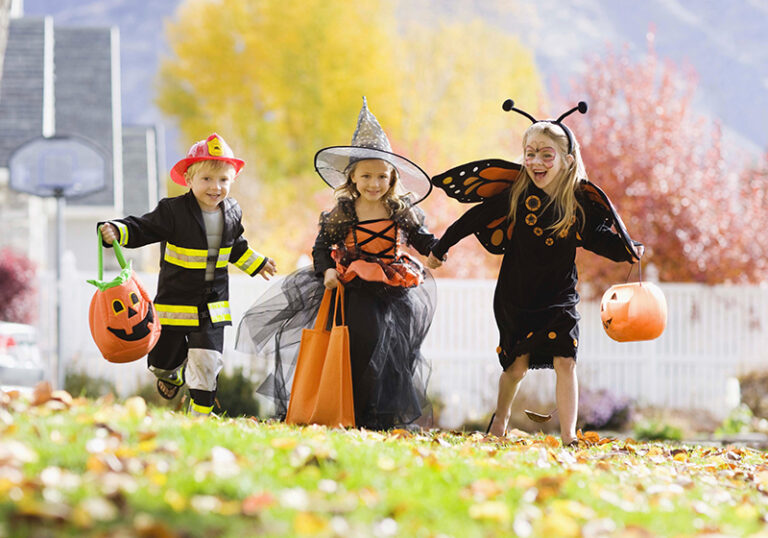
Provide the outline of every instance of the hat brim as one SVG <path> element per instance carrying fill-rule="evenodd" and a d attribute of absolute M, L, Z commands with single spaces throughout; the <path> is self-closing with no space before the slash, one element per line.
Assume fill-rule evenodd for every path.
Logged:
<path fill-rule="evenodd" d="M 235 169 L 236 176 L 238 175 L 245 164 L 243 160 L 234 158 L 214 156 L 209 156 L 205 157 L 190 157 L 182 159 L 175 164 L 171 170 L 170 175 L 172 180 L 176 183 L 183 186 L 187 185 L 184 175 L 189 167 L 191 165 L 197 162 L 208 160 L 215 160 L 229 162 Z"/>
<path fill-rule="evenodd" d="M 378 159 L 386 161 L 393 165 L 399 172 L 400 183 L 403 190 L 411 193 L 414 199 L 412 203 L 416 204 L 423 200 L 431 192 L 432 186 L 429 176 L 417 165 L 405 157 L 386 151 L 370 148 L 351 146 L 332 146 L 319 150 L 315 156 L 314 163 L 316 171 L 329 186 L 335 189 L 345 184 L 347 180 L 346 171 L 352 162 L 363 160 Z"/>

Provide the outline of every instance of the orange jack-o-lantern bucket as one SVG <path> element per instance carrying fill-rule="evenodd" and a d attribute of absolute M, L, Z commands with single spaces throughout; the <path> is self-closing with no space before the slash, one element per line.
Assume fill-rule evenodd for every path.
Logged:
<path fill-rule="evenodd" d="M 667 320 L 667 304 L 663 293 L 659 287 L 649 282 L 635 282 L 611 286 L 604 294 L 601 301 L 601 320 L 606 333 L 613 339 L 620 342 L 650 340 L 659 337 L 665 329 Z"/>
<path fill-rule="evenodd" d="M 155 345 L 160 335 L 161 327 L 156 310 L 143 285 L 133 271 L 130 262 L 126 262 L 119 244 L 113 243 L 116 256 L 122 269 L 119 275 L 111 281 L 103 281 L 103 259 L 101 238 L 99 235 L 99 280 L 87 280 L 98 288 L 90 303 L 89 318 L 90 328 L 94 341 L 106 360 L 116 363 L 124 363 L 137 360 L 146 355 Z"/>

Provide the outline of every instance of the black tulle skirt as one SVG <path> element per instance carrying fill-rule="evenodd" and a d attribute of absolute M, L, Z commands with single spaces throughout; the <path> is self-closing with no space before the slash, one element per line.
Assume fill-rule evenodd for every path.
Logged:
<path fill-rule="evenodd" d="M 366 281 L 356 278 L 346 284 L 344 298 L 346 319 L 349 333 L 356 425 L 372 429 L 385 429 L 409 424 L 418 420 L 420 425 L 430 425 L 431 411 L 426 393 L 430 368 L 420 351 L 434 315 L 436 293 L 434 281 L 428 273 L 423 284 L 412 288 L 404 288 Z M 287 410 L 302 330 L 313 326 L 324 291 L 322 279 L 316 276 L 312 268 L 308 267 L 296 271 L 268 289 L 245 314 L 238 327 L 235 349 L 263 354 L 270 363 L 270 372 L 256 392 L 274 400 L 276 417 L 284 418 Z"/>

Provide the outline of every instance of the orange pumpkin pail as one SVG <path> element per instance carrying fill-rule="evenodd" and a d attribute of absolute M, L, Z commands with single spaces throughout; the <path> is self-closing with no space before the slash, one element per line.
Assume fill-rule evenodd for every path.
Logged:
<path fill-rule="evenodd" d="M 113 247 L 122 271 L 111 281 L 103 281 L 103 248 L 100 233 L 98 239 L 99 248 L 98 255 L 99 279 L 86 281 L 98 288 L 91 300 L 89 312 L 89 324 L 93 339 L 105 359 L 115 363 L 123 363 L 135 361 L 146 355 L 155 345 L 160 335 L 161 327 L 156 309 L 143 285 L 133 271 L 130 262 L 126 262 L 119 244 L 115 242 Z"/>
<path fill-rule="evenodd" d="M 604 330 L 612 339 L 621 342 L 651 340 L 660 336 L 666 327 L 667 319 L 667 304 L 662 290 L 655 284 L 648 282 L 634 282 L 611 286 L 604 294 L 601 301 L 600 313 Z"/>

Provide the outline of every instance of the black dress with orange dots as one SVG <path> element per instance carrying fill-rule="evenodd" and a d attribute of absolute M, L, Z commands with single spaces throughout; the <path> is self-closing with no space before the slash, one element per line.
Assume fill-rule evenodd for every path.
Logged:
<path fill-rule="evenodd" d="M 271 372 L 257 391 L 275 401 L 275 416 L 285 417 L 302 329 L 313 326 L 324 291 L 323 278 L 326 269 L 336 268 L 345 287 L 345 313 L 349 334 L 356 426 L 372 429 L 385 429 L 412 423 L 421 417 L 420 423 L 428 424 L 431 417 L 426 391 L 430 368 L 419 350 L 432 321 L 435 305 L 435 287 L 433 279 L 420 263 L 400 250 L 405 243 L 427 256 L 438 240 L 425 228 L 423 212 L 412 205 L 395 212 L 391 219 L 358 221 L 352 200 L 341 200 L 334 209 L 321 215 L 319 232 L 313 250 L 314 267 L 299 269 L 272 287 L 246 312 L 238 330 L 237 349 L 262 353 L 273 360 Z"/>
<path fill-rule="evenodd" d="M 531 183 L 520 199 L 511 233 L 504 234 L 504 254 L 494 296 L 494 312 L 500 335 L 500 342 L 497 350 L 502 367 L 506 370 L 518 355 L 530 354 L 529 368 L 553 368 L 553 356 L 576 357 L 579 337 L 578 324 L 580 316 L 575 308 L 580 298 L 575 288 L 578 277 L 575 262 L 576 249 L 580 246 L 615 261 L 631 261 L 633 257 L 622 238 L 606 225 L 602 214 L 598 215 L 590 203 L 584 203 L 584 194 L 577 189 L 577 197 L 585 213 L 583 219 L 580 212 L 566 232 L 555 235 L 548 229 L 556 220 L 556 211 L 547 194 Z M 473 207 L 448 228 L 432 253 L 441 259 L 450 247 L 469 234 L 478 233 L 491 224 L 495 225 L 509 213 L 509 191 L 506 190 Z"/>

